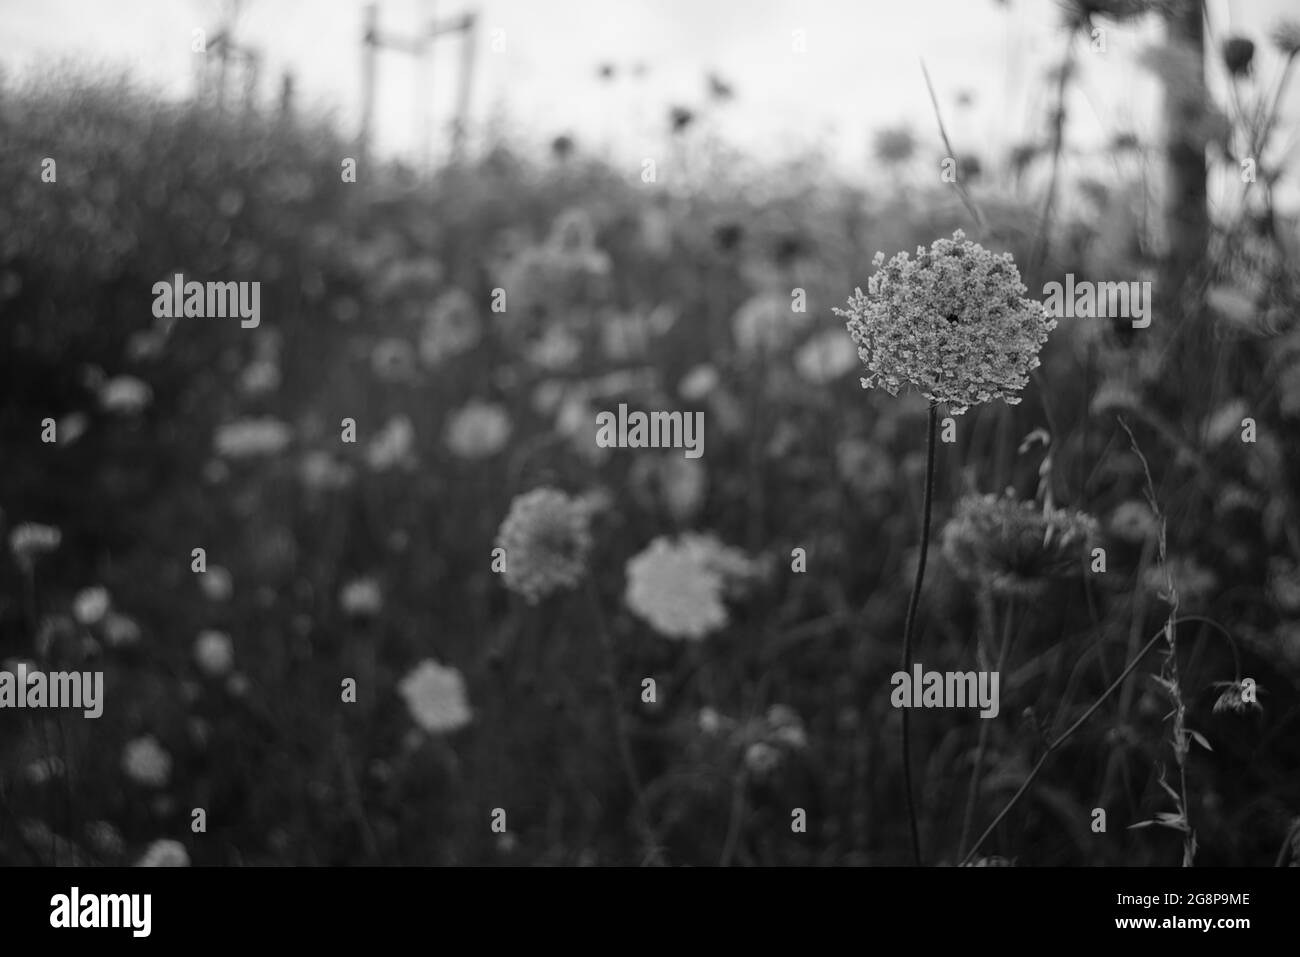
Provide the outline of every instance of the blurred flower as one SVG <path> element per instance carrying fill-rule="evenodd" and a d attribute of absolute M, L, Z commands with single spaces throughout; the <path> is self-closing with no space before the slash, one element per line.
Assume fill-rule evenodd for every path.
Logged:
<path fill-rule="evenodd" d="M 680 133 L 686 130 L 695 120 L 695 115 L 693 111 L 688 108 L 678 106 L 674 106 L 670 110 L 669 116 L 671 128 L 673 133 Z"/>
<path fill-rule="evenodd" d="M 132 646 L 138 643 L 141 637 L 141 631 L 138 625 L 133 619 L 121 614 L 110 612 L 104 621 L 102 630 L 105 644 L 111 648 L 123 648 Z"/>
<path fill-rule="evenodd" d="M 1122 540 L 1131 544 L 1140 544 L 1156 536 L 1158 529 L 1155 517 L 1148 505 L 1140 500 L 1129 500 L 1122 503 L 1113 510 L 1108 521 L 1108 526 L 1111 533 Z"/>
<path fill-rule="evenodd" d="M 469 724 L 472 718 L 463 677 L 456 669 L 442 666 L 431 660 L 424 660 L 402 679 L 398 686 L 413 720 L 426 731 L 434 734 L 454 731 Z"/>
<path fill-rule="evenodd" d="M 143 410 L 149 403 L 152 397 L 152 391 L 146 383 L 134 376 L 122 375 L 107 380 L 99 388 L 99 402 L 106 411 L 122 414 L 134 414 Z"/>
<path fill-rule="evenodd" d="M 9 546 L 19 564 L 29 569 L 38 556 L 52 552 L 59 547 L 61 540 L 61 533 L 58 528 L 36 523 L 24 523 L 15 527 L 10 533 Z"/>
<path fill-rule="evenodd" d="M 199 587 L 207 599 L 217 602 L 223 602 L 229 600 L 233 593 L 233 584 L 230 572 L 224 566 L 214 565 L 198 575 Z"/>
<path fill-rule="evenodd" d="M 1214 572 L 1192 558 L 1184 556 L 1170 556 L 1167 560 L 1168 571 L 1181 602 L 1187 605 L 1196 604 L 1208 599 L 1218 584 L 1218 579 Z M 1161 596 L 1167 587 L 1166 569 L 1154 564 L 1146 569 L 1143 583 L 1147 590 Z"/>
<path fill-rule="evenodd" d="M 85 413 L 79 412 L 73 412 L 60 419 L 57 424 L 57 433 L 60 444 L 66 446 L 72 444 L 86 432 L 90 423 L 89 417 Z"/>
<path fill-rule="evenodd" d="M 240 380 L 241 389 L 250 396 L 257 396 L 272 392 L 279 388 L 281 381 L 281 373 L 278 364 L 273 360 L 265 358 L 259 358 L 250 363 L 245 369 Z"/>
<path fill-rule="evenodd" d="M 1217 714 L 1227 712 L 1240 714 L 1252 711 L 1263 711 L 1262 706 L 1257 699 L 1257 695 L 1262 689 L 1257 686 L 1252 687 L 1252 700 L 1247 701 L 1244 696 L 1246 687 L 1244 680 L 1230 682 L 1216 682 L 1215 686 L 1224 688 L 1213 707 L 1213 713 Z"/>
<path fill-rule="evenodd" d="M 1248 326 L 1253 323 L 1258 312 L 1253 296 L 1233 286 L 1214 285 L 1206 289 L 1205 298 L 1208 305 L 1223 318 L 1239 326 Z"/>
<path fill-rule="evenodd" d="M 894 468 L 892 458 L 887 450 L 864 439 L 856 437 L 841 439 L 835 450 L 837 471 L 839 478 L 861 494 L 869 495 L 889 490 L 894 480 Z"/>
<path fill-rule="evenodd" d="M 229 636 L 223 632 L 212 630 L 204 630 L 197 637 L 194 648 L 194 655 L 200 671 L 211 677 L 221 677 L 228 673 L 233 666 L 234 658 L 233 644 Z"/>
<path fill-rule="evenodd" d="M 444 272 L 442 265 L 433 259 L 425 258 L 398 259 L 385 263 L 391 253 L 386 241 L 372 245 L 371 250 L 377 260 L 365 273 L 379 271 L 379 277 L 376 283 L 375 294 L 379 299 L 396 299 L 403 296 L 416 297 L 427 295 L 441 283 Z"/>
<path fill-rule="evenodd" d="M 391 418 L 368 444 L 366 450 L 366 462 L 372 470 L 381 472 L 397 467 L 409 468 L 414 465 L 413 449 L 414 443 L 414 428 L 409 418 L 404 415 L 398 415 Z"/>
<path fill-rule="evenodd" d="M 728 101 L 734 97 L 734 91 L 733 86 L 715 73 L 709 73 L 706 77 L 709 94 L 711 98 L 717 101 Z"/>
<path fill-rule="evenodd" d="M 708 471 L 699 459 L 687 459 L 678 454 L 642 455 L 633 462 L 628 479 L 635 501 L 649 509 L 661 504 L 677 523 L 690 521 L 703 505 L 708 487 Z"/>
<path fill-rule="evenodd" d="M 43 784 L 65 773 L 65 765 L 61 758 L 54 756 L 39 759 L 28 764 L 24 770 L 24 777 L 31 783 L 37 785 Z"/>
<path fill-rule="evenodd" d="M 431 366 L 467 351 L 477 344 L 481 335 L 478 318 L 471 297 L 463 290 L 456 288 L 443 293 L 432 305 L 421 331 L 419 349 L 421 361 Z"/>
<path fill-rule="evenodd" d="M 959 501 L 953 518 L 949 520 L 942 533 L 943 552 L 960 578 L 991 588 L 992 594 L 1031 596 L 1041 589 L 1049 579 L 1063 577 L 1082 567 L 1082 553 L 1096 531 L 1096 521 L 1087 514 L 1072 510 L 1040 507 L 1036 502 L 1015 499 L 1009 492 L 1003 495 L 968 495 Z"/>
<path fill-rule="evenodd" d="M 780 764 L 781 756 L 779 751 L 771 745 L 765 742 L 753 742 L 746 750 L 744 756 L 745 766 L 749 772 L 759 777 L 763 777 L 773 771 Z"/>
<path fill-rule="evenodd" d="M 371 368 L 378 379 L 390 383 L 398 383 L 410 381 L 414 377 L 416 370 L 416 356 L 414 348 L 404 338 L 388 337 L 377 342 L 371 353 Z"/>
<path fill-rule="evenodd" d="M 895 165 L 910 159 L 915 150 L 915 138 L 908 128 L 899 128 L 883 129 L 876 132 L 874 136 L 873 149 L 876 159 L 884 165 Z"/>
<path fill-rule="evenodd" d="M 1233 36 L 1226 39 L 1223 43 L 1221 52 L 1225 66 L 1230 74 L 1235 77 L 1245 77 L 1250 75 L 1252 68 L 1255 46 L 1254 42 L 1246 38 Z"/>
<path fill-rule="evenodd" d="M 678 395 L 686 401 L 697 402 L 706 398 L 719 383 L 719 375 L 717 370 L 713 365 L 705 363 L 695 366 L 681 380 L 678 387 Z"/>
<path fill-rule="evenodd" d="M 74 616 L 79 623 L 85 626 L 92 626 L 99 623 L 107 614 L 111 607 L 111 597 L 105 588 L 97 586 L 80 590 L 74 598 L 73 605 Z"/>
<path fill-rule="evenodd" d="M 496 546 L 504 550 L 505 567 L 502 574 L 505 585 L 532 603 L 556 591 L 576 587 L 586 570 L 586 560 L 592 544 L 590 529 L 591 510 L 586 501 L 570 497 L 552 487 L 540 487 L 518 496 L 513 501 L 496 537 Z"/>
<path fill-rule="evenodd" d="M 559 325 L 553 325 L 546 328 L 540 337 L 529 345 L 526 351 L 527 361 L 546 371 L 555 372 L 570 368 L 581 355 L 582 343 L 571 331 Z"/>
<path fill-rule="evenodd" d="M 340 592 L 340 606 L 347 615 L 358 617 L 368 617 L 377 615 L 382 611 L 383 603 L 382 591 L 376 579 L 369 577 L 361 577 L 345 583 Z"/>
<path fill-rule="evenodd" d="M 142 867 L 185 867 L 190 866 L 190 859 L 188 853 L 183 844 L 177 841 L 169 839 L 160 839 L 153 842 L 147 849 L 135 866 Z"/>
<path fill-rule="evenodd" d="M 962 180 L 969 183 L 978 179 L 981 175 L 983 170 L 981 160 L 975 154 L 964 154 L 958 157 L 957 164 L 958 174 Z"/>
<path fill-rule="evenodd" d="M 166 786 L 170 777 L 172 762 L 171 756 L 152 735 L 146 735 L 129 741 L 124 749 L 122 760 L 122 768 L 127 777 L 135 783 L 144 786 L 160 788 Z"/>
<path fill-rule="evenodd" d="M 881 387 L 894 396 L 906 383 L 916 386 L 930 400 L 947 404 L 952 415 L 964 414 L 970 406 L 998 398 L 1015 405 L 1031 371 L 1039 366 L 1038 352 L 1056 322 L 1048 317 L 1042 304 L 1023 298 L 1026 290 L 1010 254 L 996 255 L 966 239 L 959 229 L 951 240 L 937 239 L 928 251 L 919 247 L 915 261 L 902 252 L 886 263 L 882 253 L 875 255 L 876 275 L 870 278 L 868 295 L 857 289 L 846 310 L 834 310 L 845 319 L 870 374 L 862 380 L 864 388 Z"/>
<path fill-rule="evenodd" d="M 707 706 L 700 709 L 697 716 L 697 724 L 700 731 L 706 735 L 715 735 L 722 729 L 723 719 L 716 709 Z"/>
<path fill-rule="evenodd" d="M 1244 399 L 1234 398 L 1225 402 L 1211 414 L 1205 425 L 1206 439 L 1208 445 L 1214 447 L 1240 432 L 1242 419 L 1248 415 L 1248 405 Z"/>
<path fill-rule="evenodd" d="M 263 455 L 274 455 L 283 450 L 291 441 L 292 431 L 286 423 L 270 417 L 241 419 L 219 426 L 214 437 L 214 447 L 217 454 L 225 457 L 237 459 Z"/>
<path fill-rule="evenodd" d="M 664 537 L 655 538 L 648 547 L 627 562 L 625 600 L 631 610 L 648 623 L 661 635 L 668 638 L 699 640 L 728 624 L 728 615 L 723 600 L 725 593 L 739 582 L 756 574 L 756 565 L 737 549 L 722 545 L 713 535 L 686 533 L 674 540 Z"/>
<path fill-rule="evenodd" d="M 500 405 L 476 400 L 472 400 L 452 415 L 446 429 L 445 439 L 449 448 L 456 456 L 466 459 L 481 459 L 496 454 L 505 446 L 511 434 L 512 428 L 510 419 L 504 407 Z"/>
<path fill-rule="evenodd" d="M 1282 558 L 1275 558 L 1270 561 L 1269 587 L 1270 595 L 1281 610 L 1289 614 L 1300 611 L 1300 576 L 1294 563 Z"/>
<path fill-rule="evenodd" d="M 807 314 L 794 312 L 790 297 L 781 293 L 766 292 L 754 295 L 738 308 L 732 319 L 732 332 L 738 348 L 742 355 L 750 357 L 784 348 L 791 341 L 795 332 L 805 324 Z"/>
<path fill-rule="evenodd" d="M 765 717 L 769 740 L 792 750 L 802 750 L 808 743 L 802 720 L 792 707 L 781 704 L 774 704 L 768 708 Z"/>
<path fill-rule="evenodd" d="M 353 480 L 354 473 L 351 467 L 335 458 L 330 452 L 322 450 L 311 450 L 304 454 L 299 466 L 299 478 L 309 490 L 320 492 L 343 489 L 349 486 Z"/>
<path fill-rule="evenodd" d="M 824 386 L 846 374 L 856 366 L 858 357 L 852 341 L 844 336 L 841 331 L 827 331 L 812 337 L 797 352 L 794 359 L 796 371 L 811 385 Z"/>
<path fill-rule="evenodd" d="M 567 135 L 560 135 L 552 139 L 551 146 L 551 150 L 554 157 L 561 161 L 567 160 L 574 150 L 574 141 L 572 137 Z"/>
<path fill-rule="evenodd" d="M 1284 20 L 1277 23 L 1270 34 L 1270 38 L 1280 53 L 1292 58 L 1300 53 L 1300 21 L 1294 20 Z"/>
<path fill-rule="evenodd" d="M 240 698 L 247 694 L 251 687 L 251 683 L 245 674 L 236 672 L 229 675 L 227 679 L 226 686 L 227 693 L 232 697 L 236 698 Z"/>
<path fill-rule="evenodd" d="M 118 829 L 108 821 L 100 820 L 87 822 L 85 829 L 86 836 L 89 844 L 99 855 L 109 858 L 119 857 L 125 850 L 125 843 Z"/>

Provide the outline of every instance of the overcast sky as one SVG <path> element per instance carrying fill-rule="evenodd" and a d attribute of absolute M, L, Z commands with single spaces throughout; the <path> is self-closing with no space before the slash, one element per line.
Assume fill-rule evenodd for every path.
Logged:
<path fill-rule="evenodd" d="M 707 72 L 716 72 L 734 86 L 738 97 L 714 118 L 715 129 L 756 156 L 772 156 L 818 142 L 847 167 L 866 164 L 872 129 L 906 122 L 925 138 L 935 137 L 934 118 L 919 65 L 923 57 L 935 81 L 956 150 L 991 158 L 1039 127 L 1050 92 L 1042 73 L 1063 55 L 1058 3 L 1051 0 L 821 0 L 381 0 L 381 27 L 412 34 L 434 13 L 443 18 L 476 8 L 481 21 L 472 114 L 476 126 L 497 115 L 539 144 L 568 131 L 588 146 L 630 156 L 652 155 L 662 145 L 668 105 L 698 106 Z M 217 27 L 227 0 L 0 0 L 0 63 L 11 73 L 45 68 L 62 58 L 120 67 L 175 98 L 194 91 L 193 29 Z M 265 61 L 259 98 L 273 103 L 283 71 L 294 72 L 303 100 L 335 111 L 348 129 L 355 129 L 360 111 L 360 35 L 364 0 L 243 0 L 237 22 L 238 38 L 262 51 Z M 1156 28 L 1111 32 L 1106 54 L 1086 53 L 1069 134 L 1077 142 L 1151 124 L 1157 89 L 1138 64 L 1141 49 L 1159 36 Z M 451 115 L 459 49 L 447 38 L 434 51 L 431 95 L 415 96 L 422 79 L 411 58 L 395 53 L 381 58 L 376 144 L 380 150 L 418 158 L 428 115 L 440 134 Z M 1286 0 L 1212 0 L 1211 9 L 1217 31 L 1230 25 L 1262 41 L 1264 30 L 1291 6 Z M 619 70 L 612 84 L 597 81 L 597 66 L 608 61 Z M 795 30 L 804 30 L 806 52 L 793 50 Z M 504 30 L 505 50 L 493 52 L 492 36 Z M 968 91 L 974 105 L 958 110 L 957 96 Z M 630 75 L 637 62 L 649 69 L 640 81 Z M 1295 89 L 1287 113 L 1300 116 Z"/>

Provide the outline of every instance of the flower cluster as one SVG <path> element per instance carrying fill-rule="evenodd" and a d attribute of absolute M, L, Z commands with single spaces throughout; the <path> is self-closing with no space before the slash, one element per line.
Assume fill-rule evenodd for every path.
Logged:
<path fill-rule="evenodd" d="M 961 415 L 974 405 L 998 398 L 1015 405 L 1031 371 L 1039 365 L 1038 352 L 1055 325 L 1042 304 L 1024 298 L 1025 288 L 1010 254 L 997 255 L 966 239 L 959 229 L 951 239 L 936 240 L 928 251 L 919 246 L 915 260 L 902 251 L 886 263 L 882 252 L 875 255 L 876 274 L 869 279 L 867 294 L 857 288 L 846 309 L 834 310 L 844 318 L 869 375 L 862 379 L 863 388 L 881 387 L 893 396 L 910 383 L 932 401 L 946 404 L 953 415 Z"/>
<path fill-rule="evenodd" d="M 661 536 L 628 562 L 625 600 L 630 608 L 665 638 L 698 640 L 726 626 L 729 617 L 723 599 L 761 573 L 760 565 L 737 549 L 724 545 L 711 534 L 686 533 L 674 540 Z"/>
<path fill-rule="evenodd" d="M 577 586 L 586 570 L 587 556 L 592 544 L 590 529 L 591 507 L 586 500 L 573 498 L 553 488 L 540 487 L 515 498 L 498 534 L 496 545 L 504 550 L 505 567 L 502 573 L 506 586 L 522 595 L 532 604 L 552 592 Z"/>
<path fill-rule="evenodd" d="M 969 495 L 959 502 L 955 513 L 942 532 L 942 547 L 945 556 L 961 578 L 989 588 L 993 594 L 1029 596 L 1040 590 L 1048 579 L 1061 577 L 1078 567 L 1084 547 L 1096 533 L 1097 523 L 1090 515 L 1073 510 L 1038 507 L 1034 502 L 1018 500 L 1008 494 L 1002 495 Z"/>

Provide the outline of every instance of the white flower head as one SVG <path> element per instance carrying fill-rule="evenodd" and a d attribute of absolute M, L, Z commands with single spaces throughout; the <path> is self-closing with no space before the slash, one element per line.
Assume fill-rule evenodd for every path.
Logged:
<path fill-rule="evenodd" d="M 463 677 L 456 669 L 442 666 L 431 660 L 424 660 L 402 679 L 398 688 L 414 721 L 426 731 L 432 734 L 454 731 L 469 724 L 472 718 Z"/>
<path fill-rule="evenodd" d="M 204 630 L 197 637 L 194 648 L 194 656 L 199 669 L 205 674 L 212 677 L 221 677 L 229 673 L 234 664 L 234 654 L 233 643 L 227 634 L 214 630 Z"/>
<path fill-rule="evenodd" d="M 723 545 L 711 535 L 687 533 L 675 540 L 664 537 L 657 538 L 644 550 L 627 562 L 625 600 L 631 610 L 648 623 L 662 636 L 672 639 L 699 640 L 727 625 L 729 619 L 724 599 L 728 590 L 736 581 L 753 573 L 755 566 L 741 551 Z"/>
<path fill-rule="evenodd" d="M 190 859 L 188 853 L 183 844 L 177 841 L 169 839 L 160 839 L 153 842 L 147 849 L 136 865 L 140 867 L 185 867 L 190 865 Z"/>
<path fill-rule="evenodd" d="M 218 428 L 214 436 L 214 447 L 218 455 L 234 459 L 277 454 L 288 445 L 292 437 L 292 431 L 286 423 L 270 417 L 241 419 L 225 424 Z"/>
<path fill-rule="evenodd" d="M 380 586 L 376 578 L 364 577 L 351 580 L 344 585 L 340 592 L 340 605 L 346 614 L 358 617 L 371 617 L 379 614 L 383 607 L 383 598 Z"/>
<path fill-rule="evenodd" d="M 873 260 L 878 272 L 870 278 L 866 295 L 858 288 L 845 309 L 834 310 L 843 317 L 869 374 L 861 380 L 864 388 L 880 387 L 894 396 L 907 384 L 918 388 L 929 400 L 946 404 L 953 415 L 963 414 L 972 406 L 999 398 L 1015 405 L 1031 371 L 1039 366 L 1039 350 L 1056 324 L 1042 304 L 1025 298 L 1026 287 L 1010 254 L 997 255 L 966 239 L 959 229 L 951 239 L 937 239 L 928 250 L 919 246 L 915 260 L 902 251 L 886 263 L 881 252 Z"/>
<path fill-rule="evenodd" d="M 539 487 L 516 497 L 499 529 L 495 545 L 503 550 L 505 565 L 502 574 L 506 586 L 533 604 L 552 592 L 575 587 L 587 569 L 587 557 L 592 545 L 590 522 L 593 509 L 592 500 L 571 497 L 552 487 Z"/>
<path fill-rule="evenodd" d="M 73 605 L 74 616 L 79 623 L 87 627 L 94 626 L 104 619 L 111 609 L 111 600 L 108 590 L 100 586 L 81 589 L 74 598 Z"/>
<path fill-rule="evenodd" d="M 501 405 L 474 400 L 468 403 L 452 416 L 446 428 L 446 442 L 451 451 L 460 458 L 474 460 L 485 458 L 495 454 L 504 447 L 510 436 L 512 429 L 510 417 Z"/>
<path fill-rule="evenodd" d="M 172 758 L 153 735 L 146 735 L 129 741 L 124 749 L 122 759 L 122 769 L 129 779 L 142 786 L 159 788 L 165 787 L 170 778 L 172 766 Z"/>

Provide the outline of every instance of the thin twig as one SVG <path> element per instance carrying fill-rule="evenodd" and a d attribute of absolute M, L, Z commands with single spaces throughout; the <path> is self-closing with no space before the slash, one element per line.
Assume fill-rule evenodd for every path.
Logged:
<path fill-rule="evenodd" d="M 933 106 L 940 134 L 945 146 L 948 156 L 956 162 L 957 158 L 945 129 L 935 91 L 929 73 L 922 58 L 921 67 Z M 955 180 L 959 195 L 967 209 L 971 214 L 981 232 L 986 231 L 986 221 L 978 206 L 974 201 L 964 183 L 959 170 Z"/>
<path fill-rule="evenodd" d="M 1092 716 L 1137 666 L 1149 651 L 1163 638 L 1165 630 L 1163 625 L 1102 694 L 1068 729 L 1050 743 L 1020 787 L 974 844 L 961 863 L 967 864 L 983 843 L 1028 789 L 1051 754 L 1061 746 L 1068 738 Z"/>

